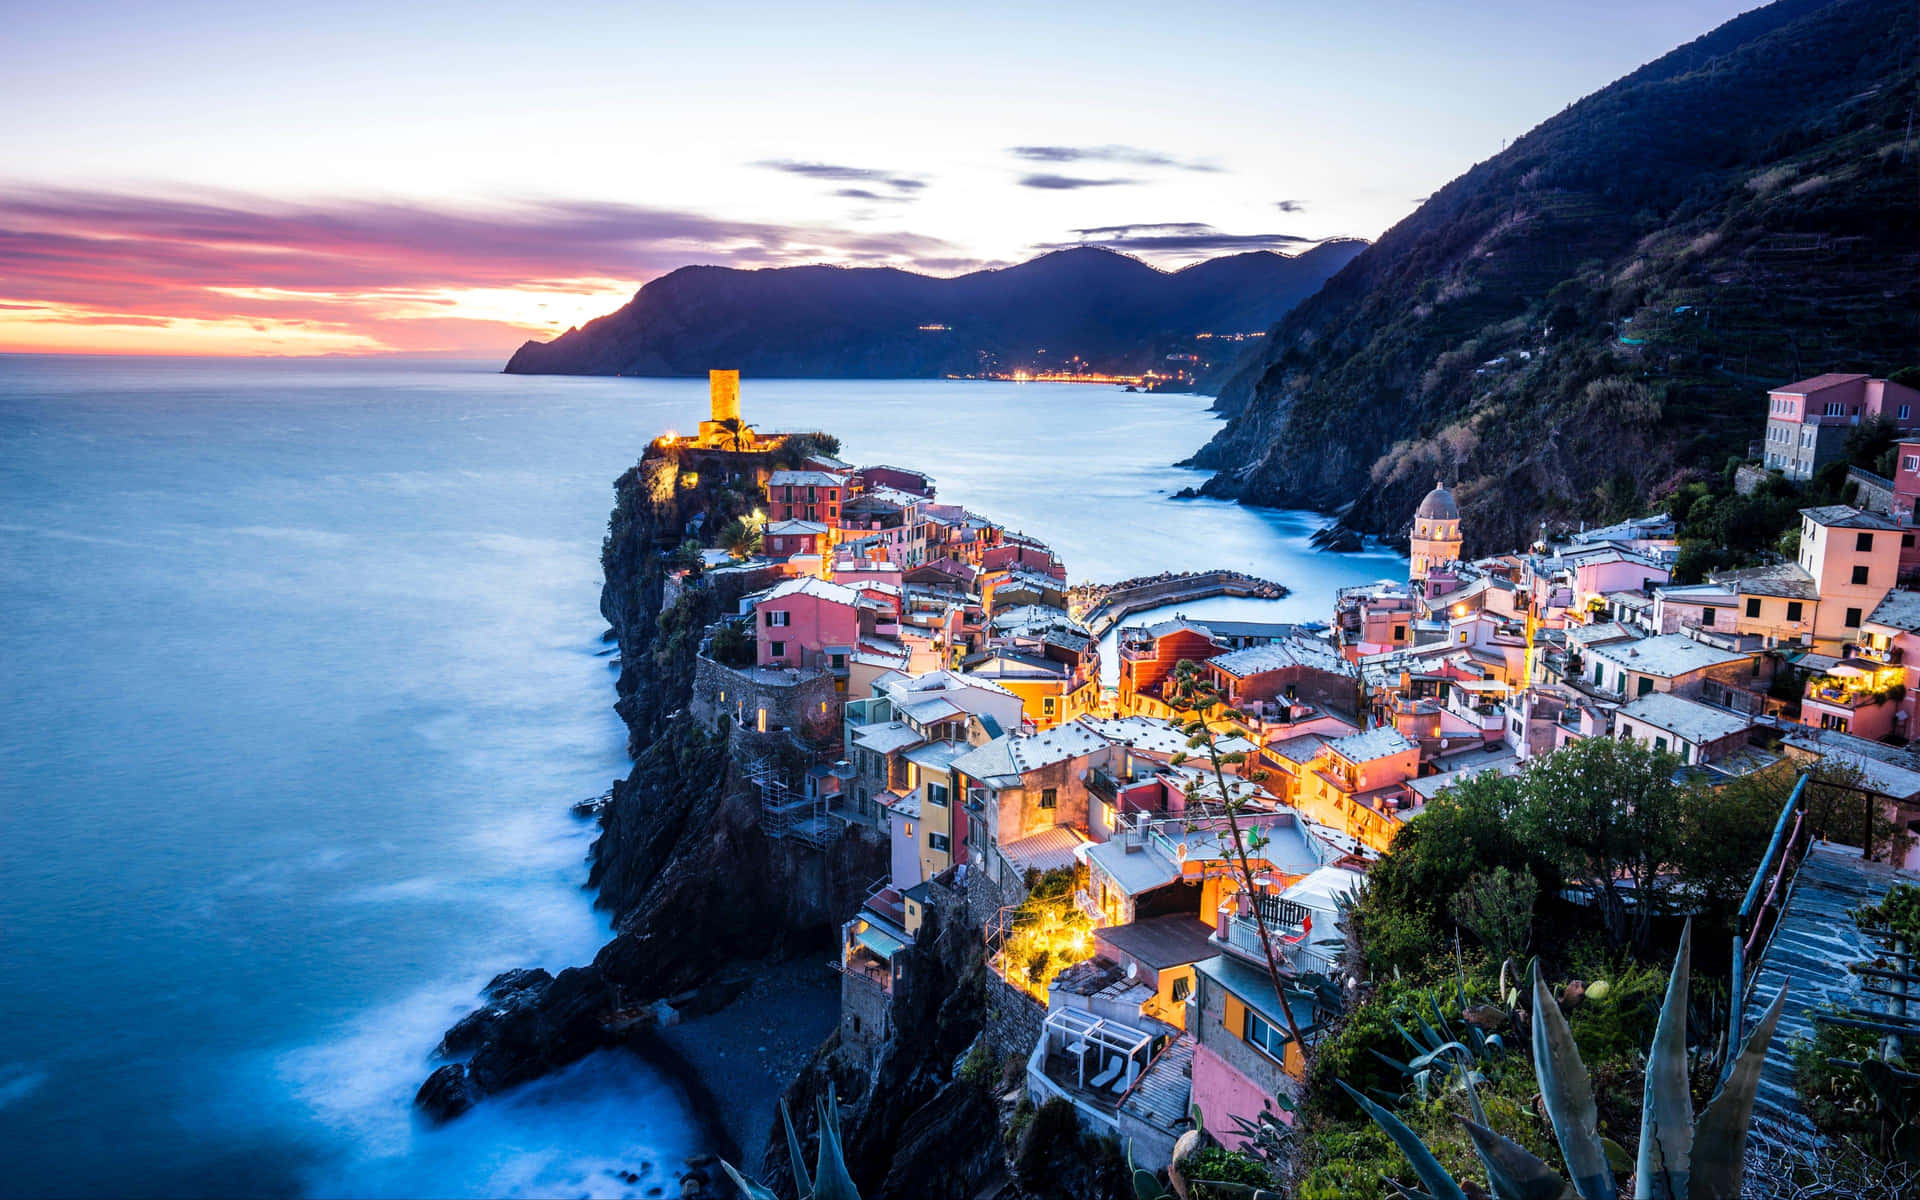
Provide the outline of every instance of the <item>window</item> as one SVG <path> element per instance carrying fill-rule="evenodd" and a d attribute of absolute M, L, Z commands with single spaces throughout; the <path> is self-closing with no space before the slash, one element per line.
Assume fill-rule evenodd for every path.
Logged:
<path fill-rule="evenodd" d="M 770 657 L 777 659 L 785 657 L 785 642 L 776 640 L 770 643 Z"/>
<path fill-rule="evenodd" d="M 1249 1008 L 1245 1012 L 1246 1020 L 1243 1035 L 1244 1040 L 1260 1049 L 1277 1061 L 1284 1062 L 1286 1044 L 1289 1039 L 1284 1033 Z"/>
<path fill-rule="evenodd" d="M 1855 565 L 1851 573 L 1851 584 L 1858 586 L 1864 586 L 1868 584 L 1869 568 L 1864 565 Z"/>
<path fill-rule="evenodd" d="M 1633 727 L 1629 724 L 1623 722 L 1620 728 L 1620 736 L 1621 740 L 1631 740 L 1633 737 Z"/>
<path fill-rule="evenodd" d="M 1902 536 L 1902 548 L 1907 550 L 1915 546 L 1915 534 L 1909 533 Z"/>
<path fill-rule="evenodd" d="M 1715 624 L 1717 610 L 1709 607 L 1702 609 L 1700 622 L 1702 626 L 1711 626 Z"/>
<path fill-rule="evenodd" d="M 1920 456 L 1910 455 L 1902 456 L 1901 466 L 1903 471 L 1910 472 L 1920 472 Z"/>
<path fill-rule="evenodd" d="M 1856 552 L 1870 552 L 1873 547 L 1873 534 L 1865 532 L 1857 534 L 1856 541 Z"/>
<path fill-rule="evenodd" d="M 1826 402 L 1824 410 L 1824 415 L 1829 416 L 1839 416 L 1844 414 L 1844 405 L 1839 402 Z"/>
<path fill-rule="evenodd" d="M 1655 750 L 1661 752 L 1666 752 L 1669 747 L 1668 739 L 1663 736 L 1656 736 L 1654 740 Z"/>
<path fill-rule="evenodd" d="M 939 807 L 947 807 L 949 802 L 948 786 L 944 784 L 928 782 L 926 786 L 926 796 L 929 803 Z"/>
<path fill-rule="evenodd" d="M 1911 414 L 1911 404 L 1901 404 L 1898 410 L 1898 419 L 1904 421 L 1909 419 Z"/>
<path fill-rule="evenodd" d="M 950 847 L 949 838 L 945 835 L 931 832 L 928 836 L 929 849 L 938 852 L 947 852 Z"/>
<path fill-rule="evenodd" d="M 1406 637 L 1406 625 L 1395 625 L 1393 631 L 1393 640 L 1397 642 L 1405 641 Z"/>
<path fill-rule="evenodd" d="M 1850 628 L 1859 628 L 1862 622 L 1862 610 L 1858 608 L 1848 608 L 1846 612 L 1845 627 Z"/>
<path fill-rule="evenodd" d="M 1637 681 L 1636 696 L 1644 696 L 1650 694 L 1654 689 L 1653 680 L 1649 677 L 1643 676 Z"/>
<path fill-rule="evenodd" d="M 766 614 L 768 627 L 787 627 L 790 623 L 790 613 L 786 611 L 770 611 Z"/>
<path fill-rule="evenodd" d="M 1603 680 L 1604 664 L 1596 664 L 1594 670 L 1594 682 L 1597 687 L 1603 685 Z"/>
<path fill-rule="evenodd" d="M 1797 622 L 1802 620 L 1803 602 L 1797 601 L 1789 601 L 1786 607 L 1786 620 L 1790 622 Z"/>
<path fill-rule="evenodd" d="M 1182 976 L 1175 979 L 1171 988 L 1171 998 L 1174 1003 L 1183 1003 L 1192 992 L 1192 980 L 1188 977 Z"/>
<path fill-rule="evenodd" d="M 1057 808 L 1057 788 L 1043 788 L 1041 794 L 1039 805 L 1041 810 L 1052 810 Z"/>
<path fill-rule="evenodd" d="M 841 670 L 846 668 L 846 655 L 842 653 L 834 653 L 829 655 L 830 666 L 834 670 Z"/>
<path fill-rule="evenodd" d="M 1056 698 L 1052 697 L 1047 697 L 1043 699 L 1043 714 L 1050 716 L 1054 715 L 1056 711 Z"/>
<path fill-rule="evenodd" d="M 1746 616 L 1749 618 L 1758 618 L 1761 613 L 1761 600 L 1757 597 L 1753 598 L 1749 598 L 1746 603 Z"/>

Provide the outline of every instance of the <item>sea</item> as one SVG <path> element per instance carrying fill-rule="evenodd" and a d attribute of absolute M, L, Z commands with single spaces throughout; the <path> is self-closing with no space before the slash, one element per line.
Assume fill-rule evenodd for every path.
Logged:
<path fill-rule="evenodd" d="M 596 603 L 612 482 L 661 431 L 691 431 L 707 410 L 705 381 L 504 376 L 487 363 L 0 356 L 0 1100 L 0 1196 L 574 1196 L 639 1194 L 698 1142 L 687 1099 L 662 1075 L 625 1053 L 599 1054 L 433 1129 L 410 1106 L 439 1036 L 501 969 L 586 962 L 610 933 L 583 886 L 592 828 L 567 810 L 625 773 L 624 732 L 612 710 L 614 670 Z M 1071 385 L 958 381 L 747 381 L 741 397 L 749 424 L 836 432 L 848 459 L 928 469 L 944 502 L 961 503 L 1054 545 L 1076 582 L 1218 566 L 1242 569 L 1293 588 L 1284 601 L 1210 600 L 1181 611 L 1280 620 L 1325 619 L 1336 587 L 1405 573 L 1392 554 L 1320 555 L 1307 542 L 1320 517 L 1170 497 L 1203 476 L 1175 466 L 1218 428 L 1207 399 Z"/>

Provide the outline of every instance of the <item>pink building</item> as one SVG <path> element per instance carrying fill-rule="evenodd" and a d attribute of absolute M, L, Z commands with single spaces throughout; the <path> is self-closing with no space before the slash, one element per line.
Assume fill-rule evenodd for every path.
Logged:
<path fill-rule="evenodd" d="M 1893 478 L 1894 492 L 1891 516 L 1903 528 L 1899 575 L 1903 582 L 1920 577 L 1920 545 L 1916 545 L 1915 527 L 1920 524 L 1920 440 L 1903 440 L 1898 444 Z"/>
<path fill-rule="evenodd" d="M 769 523 L 763 531 L 762 550 L 772 558 L 783 559 L 798 555 L 822 555 L 831 547 L 831 528 L 824 523 L 801 520 L 780 520 Z"/>
<path fill-rule="evenodd" d="M 1920 391 L 1863 374 L 1830 373 L 1782 386 L 1771 391 L 1763 461 L 1768 467 L 1780 469 L 1791 480 L 1806 481 L 1822 466 L 1844 458 L 1847 433 L 1864 422 L 1884 421 L 1901 433 L 1920 433 Z"/>
<path fill-rule="evenodd" d="M 924 473 L 910 469 L 881 465 L 861 468 L 856 475 L 865 489 L 889 488 L 930 499 L 935 496 L 935 484 L 933 479 Z"/>
<path fill-rule="evenodd" d="M 787 581 L 766 592 L 753 606 L 759 667 L 823 667 L 836 672 L 843 672 L 864 638 L 898 636 L 900 620 L 900 597 L 897 589 L 870 584 L 853 587 L 808 576 Z"/>
<path fill-rule="evenodd" d="M 1066 580 L 1066 569 L 1047 547 L 1029 539 L 1017 539 L 1010 536 L 1002 544 L 990 547 L 982 551 L 980 563 L 983 572 L 1018 569 L 1034 572 L 1061 581 Z"/>
<path fill-rule="evenodd" d="M 832 472 L 813 470 L 783 470 L 774 472 L 769 478 L 767 488 L 771 518 L 775 521 L 802 520 L 836 526 L 840 525 L 841 507 L 847 488 L 846 480 Z"/>

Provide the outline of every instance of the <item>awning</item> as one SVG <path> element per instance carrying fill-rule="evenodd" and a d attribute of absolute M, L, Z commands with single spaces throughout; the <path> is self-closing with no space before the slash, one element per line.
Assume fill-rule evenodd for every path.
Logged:
<path fill-rule="evenodd" d="M 856 941 L 866 947 L 883 960 L 890 962 L 893 955 L 904 948 L 904 943 L 891 935 L 875 927 L 870 926 L 855 935 Z"/>

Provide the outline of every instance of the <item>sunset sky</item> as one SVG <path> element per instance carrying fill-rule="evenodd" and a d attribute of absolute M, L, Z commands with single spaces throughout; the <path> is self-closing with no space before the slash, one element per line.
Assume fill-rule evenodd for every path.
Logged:
<path fill-rule="evenodd" d="M 1433 190 L 1568 103 L 1752 6 L 1733 0 L 1270 3 L 942 5 L 341 3 L 318 6 L 76 1 L 11 8 L 0 87 L 0 351 L 219 354 L 423 353 L 491 358 L 618 306 L 645 280 L 689 262 L 751 267 L 828 261 L 955 273 L 1081 242 L 1117 245 L 1166 268 L 1251 247 L 1291 250 L 1332 235 L 1378 236 Z"/>

